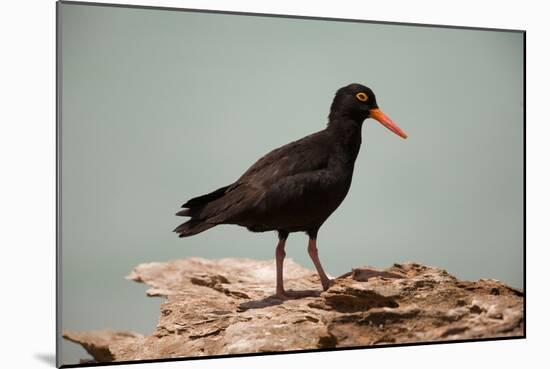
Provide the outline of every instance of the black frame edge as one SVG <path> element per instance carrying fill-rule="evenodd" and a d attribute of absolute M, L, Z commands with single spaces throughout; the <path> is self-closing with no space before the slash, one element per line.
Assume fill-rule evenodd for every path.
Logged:
<path fill-rule="evenodd" d="M 368 346 L 346 347 L 317 349 L 299 350 L 249 353 L 241 354 L 232 354 L 209 356 L 204 356 L 184 357 L 142 360 L 108 362 L 73 364 L 62 365 L 60 368 L 76 368 L 87 367 L 106 366 L 127 365 L 172 362 L 179 362 L 199 360 L 206 360 L 228 358 L 251 357 L 277 355 L 300 354 L 306 354 L 324 352 L 334 352 L 369 349 L 378 349 L 402 347 L 424 346 L 463 343 L 472 343 L 513 340 L 526 339 L 525 335 L 517 336 L 499 337 L 476 339 L 475 340 L 469 339 L 441 341 L 434 341 L 394 344 L 389 344 Z"/>
<path fill-rule="evenodd" d="M 464 26 L 435 24 L 425 23 L 415 23 L 388 21 L 373 20 L 346 18 L 336 18 L 316 16 L 310 16 L 286 14 L 261 13 L 238 11 L 219 10 L 192 8 L 184 8 L 164 6 L 142 5 L 121 4 L 94 2 L 86 2 L 70 0 L 58 0 L 61 4 L 75 5 L 96 6 L 120 8 L 126 8 L 148 10 L 157 10 L 172 11 L 213 14 L 251 16 L 277 18 L 301 19 L 306 20 L 315 20 L 358 23 L 366 23 L 386 25 L 411 26 L 420 27 L 441 28 L 486 31 L 513 32 L 525 32 L 525 30 L 517 29 L 493 28 L 487 27 Z"/>

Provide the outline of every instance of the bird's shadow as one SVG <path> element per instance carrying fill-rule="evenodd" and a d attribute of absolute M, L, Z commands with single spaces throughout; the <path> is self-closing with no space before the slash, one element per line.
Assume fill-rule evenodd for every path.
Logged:
<path fill-rule="evenodd" d="M 283 301 L 313 297 L 319 297 L 322 291 L 314 290 L 287 290 L 288 297 L 282 298 L 274 294 L 259 300 L 254 300 L 245 302 L 240 304 L 237 309 L 238 312 L 243 312 L 247 310 L 256 309 L 260 309 L 281 304 L 285 302 Z"/>

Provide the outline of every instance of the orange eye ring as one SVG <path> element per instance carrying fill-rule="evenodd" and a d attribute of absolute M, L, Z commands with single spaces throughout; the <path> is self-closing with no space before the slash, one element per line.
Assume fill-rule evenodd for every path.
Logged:
<path fill-rule="evenodd" d="M 368 100 L 368 96 L 365 93 L 361 92 L 359 93 L 357 93 L 356 96 L 357 100 L 361 101 L 362 102 L 366 102 Z"/>

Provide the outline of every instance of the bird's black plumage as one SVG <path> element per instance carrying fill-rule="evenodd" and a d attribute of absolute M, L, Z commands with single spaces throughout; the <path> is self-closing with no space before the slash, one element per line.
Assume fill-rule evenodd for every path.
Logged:
<path fill-rule="evenodd" d="M 257 232 L 276 230 L 287 232 L 295 232 L 299 231 L 316 232 L 323 223 L 341 203 L 347 194 L 351 184 L 354 166 L 361 144 L 361 127 L 364 120 L 370 116 L 371 112 L 378 109 L 374 92 L 361 84 L 352 84 L 338 90 L 331 106 L 328 125 L 325 129 L 276 149 L 261 158 L 253 165 L 235 182 L 208 194 L 190 199 L 181 207 L 186 208 L 176 215 L 192 217 L 174 230 L 182 237 L 190 236 L 206 230 L 219 224 L 236 224 Z"/>
<path fill-rule="evenodd" d="M 330 288 L 330 280 L 323 270 L 317 252 L 316 239 L 319 228 L 344 200 L 351 185 L 355 162 L 361 145 L 361 130 L 364 119 L 372 117 L 403 138 L 408 137 L 397 125 L 378 108 L 375 95 L 369 88 L 359 84 L 352 84 L 338 89 L 332 103 L 327 128 L 276 149 L 261 158 L 254 164 L 235 182 L 210 193 L 188 200 L 177 215 L 191 217 L 174 230 L 181 237 L 192 236 L 220 224 L 233 224 L 243 226 L 254 232 L 278 230 L 279 240 L 276 251 L 277 279 L 277 295 L 281 297 L 289 296 L 283 287 L 283 266 L 285 241 L 289 233 L 303 231 L 309 234 L 308 252 L 319 274 L 324 289 Z"/>
<path fill-rule="evenodd" d="M 261 158 L 244 173 L 236 182 L 208 194 L 190 199 L 182 207 L 187 208 L 176 215 L 191 216 L 190 220 L 174 229 L 182 237 L 191 236 L 219 224 L 234 224 L 243 226 L 254 232 L 277 230 L 289 232 L 303 231 L 316 232 L 323 223 L 340 204 L 347 194 L 351 184 L 355 161 L 361 144 L 361 127 L 364 119 L 368 117 L 370 109 L 377 108 L 375 96 L 369 88 L 358 84 L 352 84 L 338 90 L 332 104 L 327 127 L 320 131 L 276 149 Z M 357 101 L 356 94 L 364 92 L 369 99 L 365 102 Z"/>

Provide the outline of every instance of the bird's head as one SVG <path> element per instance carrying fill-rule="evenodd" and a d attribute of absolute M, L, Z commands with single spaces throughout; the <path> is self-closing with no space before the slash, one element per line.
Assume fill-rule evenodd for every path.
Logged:
<path fill-rule="evenodd" d="M 376 97 L 371 89 L 363 85 L 354 83 L 341 88 L 337 91 L 332 104 L 329 119 L 331 121 L 339 119 L 350 119 L 355 121 L 361 123 L 368 118 L 373 118 L 398 135 L 403 138 L 407 138 L 407 135 L 377 106 Z"/>

